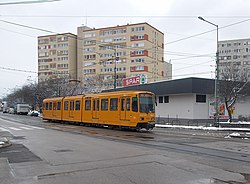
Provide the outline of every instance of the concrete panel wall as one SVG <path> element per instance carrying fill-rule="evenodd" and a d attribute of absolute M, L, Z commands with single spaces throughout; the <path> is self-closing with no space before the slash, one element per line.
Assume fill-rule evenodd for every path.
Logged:
<path fill-rule="evenodd" d="M 157 96 L 156 117 L 174 118 L 180 118 L 191 119 L 195 118 L 193 116 L 194 111 L 193 110 L 193 94 L 184 94 L 182 95 L 169 95 L 169 102 L 170 103 L 159 103 L 159 96 Z M 164 95 L 167 96 L 168 96 L 168 95 Z"/>

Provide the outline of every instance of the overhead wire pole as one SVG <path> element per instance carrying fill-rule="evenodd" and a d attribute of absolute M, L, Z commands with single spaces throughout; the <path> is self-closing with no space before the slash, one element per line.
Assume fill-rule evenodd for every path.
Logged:
<path fill-rule="evenodd" d="M 219 37 L 218 33 L 219 27 L 218 25 L 206 20 L 200 16 L 197 18 L 212 25 L 216 27 L 217 34 L 216 37 L 217 37 L 216 40 L 216 48 L 217 46 L 216 53 L 216 64 L 215 79 L 215 83 L 214 98 L 215 102 L 214 106 L 215 110 L 215 123 L 219 123 L 219 112 L 218 103 L 219 105 L 218 100 L 218 95 L 219 79 L 219 42 L 218 37 Z"/>
<path fill-rule="evenodd" d="M 115 52 L 114 55 L 115 53 L 114 60 L 114 65 L 115 63 L 114 70 L 114 89 L 116 89 L 117 83 L 116 85 L 117 76 L 116 72 L 117 66 L 116 67 L 117 61 L 117 52 L 116 48 L 113 47 L 113 48 Z"/>

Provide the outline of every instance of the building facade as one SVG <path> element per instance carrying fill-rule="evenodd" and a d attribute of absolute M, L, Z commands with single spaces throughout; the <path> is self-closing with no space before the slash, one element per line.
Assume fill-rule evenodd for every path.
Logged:
<path fill-rule="evenodd" d="M 38 82 L 46 81 L 50 78 L 54 78 L 63 77 L 70 79 L 76 80 L 77 75 L 76 70 L 77 72 L 77 36 L 73 34 L 69 33 L 59 34 L 43 36 L 38 36 Z"/>
<path fill-rule="evenodd" d="M 77 78 L 81 82 L 86 85 L 92 86 L 98 86 L 104 89 L 118 87 L 122 87 L 122 79 L 138 76 L 143 78 L 145 83 L 153 82 L 172 78 L 172 69 L 171 64 L 164 62 L 164 34 L 147 23 L 140 23 L 138 24 L 130 24 L 119 26 L 110 27 L 95 29 L 91 29 L 85 26 L 79 27 L 77 32 L 78 40 Z"/>
<path fill-rule="evenodd" d="M 238 39 L 236 40 L 231 40 L 219 41 L 219 58 L 220 66 L 219 64 L 221 76 L 219 77 L 223 78 L 223 73 L 239 73 L 237 74 L 242 76 L 241 77 L 245 78 L 250 79 L 250 39 Z"/>
<path fill-rule="evenodd" d="M 197 124 L 205 124 L 214 122 L 215 107 L 214 106 L 214 79 L 195 78 L 191 77 L 191 78 L 178 79 L 174 80 L 164 81 L 147 84 L 126 87 L 117 89 L 115 90 L 142 90 L 149 91 L 153 92 L 156 96 L 156 115 L 158 123 L 169 123 L 186 125 Z M 250 107 L 250 84 L 245 86 L 245 95 L 238 99 L 234 105 L 233 112 L 233 119 L 250 118 L 249 105 Z M 229 117 L 224 103 L 220 102 L 219 105 L 220 121 L 227 121 Z M 114 91 L 113 89 L 107 91 Z"/>

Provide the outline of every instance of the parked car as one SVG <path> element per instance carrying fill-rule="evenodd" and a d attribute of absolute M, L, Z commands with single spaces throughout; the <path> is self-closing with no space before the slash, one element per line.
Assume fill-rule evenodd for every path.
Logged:
<path fill-rule="evenodd" d="M 40 114 L 38 111 L 34 110 L 32 112 L 31 110 L 28 114 L 28 115 L 33 116 L 39 116 Z"/>
<path fill-rule="evenodd" d="M 10 114 L 14 114 L 14 108 L 9 108 L 8 113 Z"/>

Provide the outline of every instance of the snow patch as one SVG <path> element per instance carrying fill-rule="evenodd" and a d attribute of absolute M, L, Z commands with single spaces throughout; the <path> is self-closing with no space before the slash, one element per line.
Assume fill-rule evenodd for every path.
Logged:
<path fill-rule="evenodd" d="M 230 136 L 239 137 L 241 136 L 240 133 L 233 133 L 229 134 Z"/>

